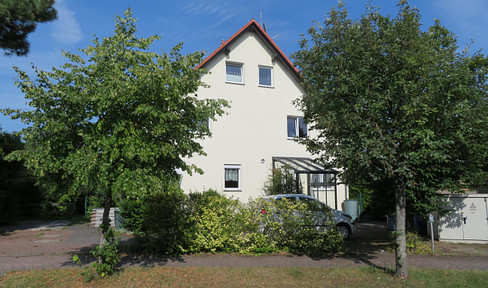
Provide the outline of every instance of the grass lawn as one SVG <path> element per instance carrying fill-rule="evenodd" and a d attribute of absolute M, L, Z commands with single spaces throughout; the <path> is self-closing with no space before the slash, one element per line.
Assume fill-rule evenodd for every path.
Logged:
<path fill-rule="evenodd" d="M 410 278 L 406 280 L 401 280 L 394 277 L 390 273 L 374 268 L 367 267 L 361 268 L 336 268 L 262 267 L 197 267 L 171 268 L 157 267 L 155 268 L 130 268 L 124 269 L 110 277 L 101 278 L 95 275 L 95 271 L 85 268 L 61 269 L 14 272 L 7 273 L 0 280 L 0 287 L 376 287 L 443 287 L 484 287 L 488 281 L 488 272 L 476 271 L 463 271 L 410 269 Z"/>

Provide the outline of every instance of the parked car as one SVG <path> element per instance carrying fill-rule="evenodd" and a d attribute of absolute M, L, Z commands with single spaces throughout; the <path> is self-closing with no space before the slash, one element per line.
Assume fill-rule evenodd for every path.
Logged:
<path fill-rule="evenodd" d="M 338 230 L 342 235 L 343 239 L 347 239 L 353 234 L 355 229 L 353 220 L 351 215 L 342 211 L 330 208 L 330 207 L 316 199 L 310 196 L 302 194 L 282 194 L 278 195 L 272 195 L 263 197 L 264 200 L 273 200 L 278 201 L 283 199 L 287 199 L 289 201 L 300 201 L 300 203 L 304 203 L 306 207 L 314 212 L 313 215 L 317 216 L 318 219 L 324 220 L 328 220 L 329 215 L 333 216 L 332 217 L 332 221 L 336 226 Z M 319 223 L 327 223 L 327 221 L 314 221 L 318 226 L 323 225 Z M 262 210 L 261 213 L 268 213 L 269 211 Z M 327 227 L 320 227 L 323 228 Z"/>

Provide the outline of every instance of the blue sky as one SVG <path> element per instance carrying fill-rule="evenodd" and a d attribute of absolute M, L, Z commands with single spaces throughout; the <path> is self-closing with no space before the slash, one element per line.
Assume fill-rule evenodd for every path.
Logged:
<path fill-rule="evenodd" d="M 260 21 L 260 11 L 268 33 L 287 56 L 296 51 L 301 32 L 305 34 L 313 20 L 322 21 L 331 8 L 337 6 L 338 0 L 309 0 L 297 1 L 286 0 L 278 1 L 256 0 L 244 1 L 205 0 L 155 1 L 140 0 L 136 1 L 122 0 L 58 0 L 55 7 L 58 11 L 58 19 L 49 23 L 39 25 L 35 32 L 30 34 L 31 50 L 27 57 L 5 56 L 0 50 L 0 108 L 29 109 L 21 91 L 13 84 L 17 76 L 11 67 L 16 66 L 29 73 L 32 64 L 44 70 L 59 66 L 66 62 L 61 55 L 62 50 L 78 53 L 78 49 L 86 48 L 95 34 L 99 38 L 113 35 L 115 15 L 122 15 L 129 6 L 132 10 L 133 18 L 137 18 L 138 36 L 145 37 L 157 34 L 163 38 L 152 45 L 152 50 L 156 52 L 162 51 L 167 52 L 178 43 L 184 42 L 183 54 L 204 50 L 209 54 L 218 47 L 221 41 L 230 37 L 253 18 Z M 488 0 L 409 0 L 410 5 L 420 9 L 423 25 L 427 28 L 433 24 L 433 19 L 437 19 L 458 36 L 459 44 L 463 47 L 474 39 L 475 43 L 471 48 L 472 52 L 488 47 Z M 381 7 L 380 14 L 396 16 L 398 9 L 396 0 L 373 0 L 371 5 Z M 360 16 L 369 0 L 349 0 L 345 2 L 351 18 L 356 19 Z M 6 116 L 0 115 L 0 127 L 6 132 L 20 131 L 25 126 L 18 120 L 14 121 Z"/>

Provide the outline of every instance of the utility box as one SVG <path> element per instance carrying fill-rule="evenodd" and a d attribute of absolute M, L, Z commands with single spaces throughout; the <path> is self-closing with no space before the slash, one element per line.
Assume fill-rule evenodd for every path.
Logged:
<path fill-rule="evenodd" d="M 472 243 L 488 243 L 488 206 L 487 204 L 488 194 L 474 193 L 476 194 L 454 194 L 446 195 L 448 202 L 446 208 L 452 211 L 447 215 L 443 216 L 438 219 L 438 232 L 437 238 L 441 241 L 461 242 Z"/>

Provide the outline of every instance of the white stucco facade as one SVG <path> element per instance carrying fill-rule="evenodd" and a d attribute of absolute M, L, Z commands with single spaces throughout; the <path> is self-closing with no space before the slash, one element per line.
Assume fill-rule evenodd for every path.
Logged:
<path fill-rule="evenodd" d="M 207 189 L 214 189 L 228 196 L 232 196 L 245 202 L 249 199 L 264 196 L 262 188 L 272 169 L 272 156 L 297 157 L 311 157 L 304 146 L 289 138 L 287 132 L 287 117 L 299 117 L 303 115 L 292 102 L 305 94 L 298 80 L 298 74 L 296 70 L 257 23 L 253 20 L 245 26 L 208 58 L 202 67 L 211 72 L 202 77 L 202 81 L 211 87 L 199 89 L 197 97 L 227 99 L 231 107 L 226 109 L 227 114 L 210 123 L 212 136 L 202 141 L 206 156 L 196 156 L 186 160 L 204 170 L 204 175 L 195 175 L 182 174 L 182 188 L 187 192 L 200 192 Z M 225 168 L 239 169 L 239 187 L 226 188 L 224 182 Z M 240 67 L 242 83 L 233 83 L 226 80 L 226 66 L 229 64 Z M 271 69 L 271 86 L 259 85 L 259 67 Z M 346 197 L 345 185 L 338 185 L 337 192 L 339 206 Z"/>

